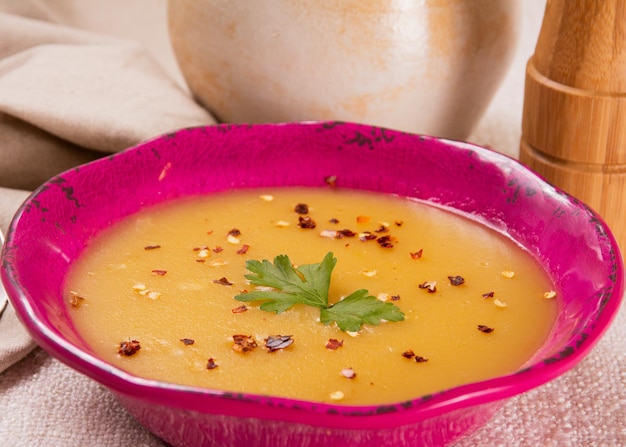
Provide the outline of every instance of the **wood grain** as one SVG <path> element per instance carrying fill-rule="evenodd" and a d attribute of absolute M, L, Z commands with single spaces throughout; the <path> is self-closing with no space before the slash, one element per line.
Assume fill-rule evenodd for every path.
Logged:
<path fill-rule="evenodd" d="M 554 184 L 582 200 L 601 214 L 613 231 L 622 249 L 626 248 L 626 149 L 626 3 L 622 0 L 548 0 L 535 52 L 527 64 L 520 152 L 520 160 Z"/>

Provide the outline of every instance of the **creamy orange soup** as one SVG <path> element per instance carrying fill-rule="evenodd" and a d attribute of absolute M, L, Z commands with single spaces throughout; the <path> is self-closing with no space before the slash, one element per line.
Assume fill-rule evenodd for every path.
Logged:
<path fill-rule="evenodd" d="M 465 217 L 415 201 L 389 195 L 338 189 L 279 188 L 230 192 L 178 201 L 147 209 L 120 222 L 94 240 L 73 267 L 66 284 L 68 306 L 78 332 L 98 356 L 123 369 L 146 378 L 229 391 L 255 393 L 351 405 L 400 402 L 462 384 L 516 371 L 529 359 L 547 337 L 558 309 L 553 284 L 537 262 L 509 238 Z M 336 324 L 322 325 L 319 309 L 299 304 L 279 314 L 262 311 L 257 303 L 243 303 L 233 297 L 255 288 L 245 278 L 247 260 L 271 260 L 283 253 L 296 265 L 319 263 L 329 251 L 338 259 L 329 288 L 332 303 L 360 288 L 381 300 L 395 304 L 404 314 L 404 320 L 364 326 L 357 332 L 342 332 Z M 282 349 L 269 350 L 265 340 L 274 340 L 283 335 Z"/>

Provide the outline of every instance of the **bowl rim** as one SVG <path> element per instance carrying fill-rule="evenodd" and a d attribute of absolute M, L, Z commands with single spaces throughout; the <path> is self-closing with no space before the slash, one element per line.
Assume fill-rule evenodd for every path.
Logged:
<path fill-rule="evenodd" d="M 471 149 L 491 160 L 532 177 L 549 190 L 564 197 L 595 221 L 605 233 L 609 244 L 615 248 L 617 255 L 615 261 L 616 274 L 614 291 L 602 310 L 590 333 L 571 352 L 536 362 L 514 373 L 443 390 L 434 394 L 383 405 L 348 405 L 312 402 L 304 400 L 240 393 L 168 383 L 136 376 L 81 350 L 60 335 L 51 325 L 41 321 L 31 303 L 31 298 L 20 286 L 19 276 L 12 268 L 13 251 L 19 250 L 14 236 L 20 231 L 20 223 L 30 204 L 62 178 L 93 170 L 114 159 L 122 161 L 134 154 L 149 150 L 156 142 L 174 138 L 182 133 L 229 127 L 282 129 L 300 126 L 314 126 L 343 125 L 357 129 L 378 127 L 353 123 L 312 121 L 271 124 L 242 125 L 224 124 L 190 127 L 144 141 L 124 151 L 96 160 L 66 171 L 50 179 L 34 191 L 18 209 L 10 225 L 2 253 L 2 279 L 18 316 L 36 342 L 50 354 L 117 393 L 137 398 L 157 404 L 172 406 L 203 412 L 209 404 L 220 404 L 220 414 L 240 415 L 242 409 L 261 419 L 277 419 L 310 424 L 348 428 L 372 428 L 397 427 L 467 407 L 508 398 L 548 382 L 574 367 L 598 342 L 613 320 L 621 304 L 624 288 L 624 267 L 617 243 L 608 226 L 597 213 L 565 192 L 549 184 L 545 180 L 513 158 L 476 144 L 422 135 L 415 136 L 457 149 Z M 382 129 L 393 134 L 407 134 L 387 129 Z M 182 402 L 179 398 L 181 393 L 186 396 Z M 320 418 L 309 418 L 313 413 Z"/>

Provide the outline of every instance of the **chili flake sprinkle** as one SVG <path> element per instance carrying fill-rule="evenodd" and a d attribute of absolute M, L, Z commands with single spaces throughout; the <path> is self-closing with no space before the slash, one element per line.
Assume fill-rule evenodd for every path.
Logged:
<path fill-rule="evenodd" d="M 362 215 L 360 215 L 356 217 L 356 222 L 359 223 L 368 223 L 370 220 L 370 216 Z"/>
<path fill-rule="evenodd" d="M 419 249 L 419 250 L 415 252 L 411 252 L 409 253 L 411 258 L 415 260 L 415 259 L 419 259 L 421 258 L 423 253 L 423 249 Z"/>
<path fill-rule="evenodd" d="M 403 225 L 404 222 L 401 220 L 397 220 L 393 222 L 395 223 L 395 225 L 399 227 Z"/>
<path fill-rule="evenodd" d="M 292 335 L 271 335 L 264 340 L 265 344 L 265 348 L 266 348 L 268 352 L 274 352 L 285 348 L 291 345 L 294 341 Z"/>
<path fill-rule="evenodd" d="M 220 246 L 215 246 L 217 247 L 213 248 L 213 252 L 215 253 L 219 253 L 223 251 L 224 249 Z"/>
<path fill-rule="evenodd" d="M 241 305 L 241 306 L 236 307 L 231 310 L 232 313 L 235 314 L 246 312 L 248 309 L 245 305 Z"/>
<path fill-rule="evenodd" d="M 416 355 L 414 358 L 414 361 L 418 363 L 423 363 L 428 361 L 428 359 L 424 357 Z"/>
<path fill-rule="evenodd" d="M 339 219 L 335 218 L 330 218 L 328 222 L 330 223 L 337 224 L 340 222 Z"/>
<path fill-rule="evenodd" d="M 315 222 L 311 217 L 307 216 L 299 216 L 299 220 L 298 227 L 299 227 L 303 229 L 313 229 L 317 226 Z"/>
<path fill-rule="evenodd" d="M 337 178 L 337 176 L 335 175 L 329 175 L 331 176 L 327 176 L 324 178 L 324 182 L 329 186 L 332 187 L 336 186 Z"/>
<path fill-rule="evenodd" d="M 401 355 L 402 355 L 402 357 L 409 359 L 411 359 L 415 357 L 415 355 L 414 351 L 409 349 L 409 350 L 404 351 Z"/>
<path fill-rule="evenodd" d="M 74 308 L 78 308 L 85 299 L 84 297 L 80 296 L 77 292 L 71 291 L 70 293 L 69 304 Z"/>
<path fill-rule="evenodd" d="M 250 247 L 248 244 L 245 244 L 235 253 L 239 254 L 243 254 L 247 253 Z"/>
<path fill-rule="evenodd" d="M 229 236 L 238 237 L 241 235 L 241 231 L 240 230 L 236 228 L 232 228 L 232 229 L 228 231 L 227 235 Z"/>
<path fill-rule="evenodd" d="M 207 361 L 206 369 L 211 370 L 217 368 L 218 366 L 217 364 L 213 358 L 209 358 Z"/>
<path fill-rule="evenodd" d="M 152 250 L 161 248 L 161 246 L 159 245 L 149 245 L 144 247 L 144 250 Z"/>
<path fill-rule="evenodd" d="M 336 350 L 342 347 L 343 345 L 343 340 L 340 340 L 332 338 L 327 341 L 326 346 L 325 344 L 326 349 L 332 350 Z"/>
<path fill-rule="evenodd" d="M 196 342 L 195 341 L 194 339 L 184 338 L 179 340 L 186 346 L 192 345 Z"/>
<path fill-rule="evenodd" d="M 153 269 L 151 272 L 153 274 L 159 276 L 165 276 L 167 272 L 166 270 L 157 269 Z"/>
<path fill-rule="evenodd" d="M 237 334 L 232 336 L 233 341 L 234 343 L 232 349 L 237 352 L 244 353 L 250 352 L 257 347 L 257 343 L 255 339 L 250 335 L 246 336 L 247 335 Z"/>
<path fill-rule="evenodd" d="M 233 283 L 229 281 L 226 277 L 222 277 L 222 278 L 215 280 L 213 280 L 213 283 L 221 285 L 229 286 L 233 285 Z"/>
<path fill-rule="evenodd" d="M 303 203 L 299 203 L 295 205 L 294 210 L 297 214 L 308 214 L 309 212 L 309 208 L 307 204 Z"/>
<path fill-rule="evenodd" d="M 359 240 L 363 242 L 377 239 L 377 236 L 368 231 L 364 231 L 366 232 L 359 233 Z"/>
<path fill-rule="evenodd" d="M 465 281 L 463 277 L 458 275 L 454 276 L 448 276 L 449 282 L 450 280 L 451 285 L 456 286 L 462 285 Z"/>
<path fill-rule="evenodd" d="M 484 325 L 481 324 L 477 326 L 478 330 L 484 333 L 490 333 L 494 331 L 494 328 Z"/>
<path fill-rule="evenodd" d="M 389 235 L 385 235 L 385 236 L 380 237 L 377 239 L 377 243 L 383 248 L 391 248 L 394 246 L 395 238 Z"/>
<path fill-rule="evenodd" d="M 125 356 L 131 356 L 137 353 L 141 348 L 139 341 L 133 339 L 129 339 L 129 340 L 121 342 L 118 350 L 118 354 Z"/>
<path fill-rule="evenodd" d="M 337 231 L 337 236 L 338 238 L 347 237 L 355 237 L 356 235 L 357 234 L 353 231 L 349 229 L 343 229 Z"/>
<path fill-rule="evenodd" d="M 495 292 L 493 291 L 489 291 L 491 292 L 484 293 L 483 292 L 482 297 L 486 299 L 489 298 L 493 298 L 495 296 Z"/>
<path fill-rule="evenodd" d="M 417 286 L 421 289 L 425 289 L 430 293 L 434 293 L 438 290 L 436 286 L 437 282 L 435 281 L 425 281 Z"/>

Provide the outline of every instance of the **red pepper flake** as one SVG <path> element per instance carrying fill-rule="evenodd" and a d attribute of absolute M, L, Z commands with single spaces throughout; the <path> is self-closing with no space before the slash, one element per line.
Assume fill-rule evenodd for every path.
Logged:
<path fill-rule="evenodd" d="M 303 203 L 299 203 L 295 205 L 294 210 L 297 214 L 308 214 L 309 212 L 309 208 L 307 204 Z"/>
<path fill-rule="evenodd" d="M 356 217 L 356 222 L 359 223 L 368 223 L 370 220 L 370 216 L 364 215 L 360 215 Z"/>
<path fill-rule="evenodd" d="M 343 230 L 338 230 L 337 233 L 336 238 L 341 239 L 339 238 L 346 237 L 355 237 L 357 233 L 349 229 L 341 229 Z"/>
<path fill-rule="evenodd" d="M 118 354 L 126 356 L 131 356 L 138 352 L 141 348 L 139 341 L 133 339 L 129 339 L 129 340 L 121 342 L 118 350 Z"/>
<path fill-rule="evenodd" d="M 215 231 L 212 230 L 210 230 L 205 233 L 208 235 L 214 234 L 212 233 Z"/>
<path fill-rule="evenodd" d="M 359 235 L 359 239 L 364 242 L 377 239 L 377 236 L 368 231 L 365 231 Z"/>
<path fill-rule="evenodd" d="M 415 252 L 411 252 L 409 253 L 411 258 L 415 260 L 415 259 L 419 259 L 421 258 L 423 253 L 423 249 L 421 249 Z"/>
<path fill-rule="evenodd" d="M 159 245 L 149 245 L 144 247 L 144 250 L 152 250 L 161 248 L 161 246 Z"/>
<path fill-rule="evenodd" d="M 237 237 L 241 235 L 241 231 L 240 230 L 236 228 L 232 228 L 229 232 L 228 230 L 227 236 Z"/>
<path fill-rule="evenodd" d="M 449 282 L 450 280 L 451 285 L 456 286 L 462 285 L 465 281 L 463 277 L 458 275 L 454 276 L 448 276 Z"/>
<path fill-rule="evenodd" d="M 428 359 L 424 357 L 416 355 L 414 358 L 415 362 L 419 363 L 423 363 L 428 361 Z"/>
<path fill-rule="evenodd" d="M 390 298 L 391 301 L 399 301 L 401 298 L 401 296 L 399 295 L 391 295 Z"/>
<path fill-rule="evenodd" d="M 336 218 L 331 218 L 330 220 L 329 218 L 329 223 L 338 224 L 340 221 Z"/>
<path fill-rule="evenodd" d="M 217 246 L 211 250 L 215 253 L 219 253 L 223 251 L 224 250 L 221 246 Z"/>
<path fill-rule="evenodd" d="M 336 175 L 329 175 L 331 176 L 326 176 L 324 179 L 324 181 L 327 185 L 331 187 L 336 187 L 337 177 Z"/>
<path fill-rule="evenodd" d="M 381 223 L 377 229 L 373 231 L 375 231 L 377 233 L 384 233 L 389 231 L 388 225 L 384 224 Z"/>
<path fill-rule="evenodd" d="M 179 340 L 186 346 L 192 345 L 196 342 L 195 341 L 194 339 L 184 338 Z"/>
<path fill-rule="evenodd" d="M 237 352 L 244 353 L 250 352 L 257 347 L 257 343 L 255 339 L 250 335 L 246 336 L 247 335 L 237 334 L 232 336 L 233 341 L 234 343 L 232 349 Z"/>
<path fill-rule="evenodd" d="M 409 359 L 411 359 L 415 357 L 415 355 L 414 351 L 409 349 L 409 350 L 404 351 L 401 355 L 402 355 L 402 357 Z"/>
<path fill-rule="evenodd" d="M 196 262 L 200 263 L 204 263 L 207 261 L 204 259 L 195 259 Z"/>
<path fill-rule="evenodd" d="M 395 223 L 395 225 L 399 227 L 403 225 L 404 222 L 401 220 L 397 220 L 393 222 Z"/>
<path fill-rule="evenodd" d="M 218 366 L 214 359 L 213 358 L 209 358 L 207 362 L 206 369 L 208 370 L 212 370 L 218 367 Z"/>
<path fill-rule="evenodd" d="M 489 298 L 493 298 L 495 296 L 495 292 L 493 291 L 492 291 L 482 294 L 482 297 L 486 299 Z"/>
<path fill-rule="evenodd" d="M 326 349 L 332 350 L 336 350 L 342 347 L 343 345 L 343 340 L 340 340 L 332 338 L 327 341 L 326 346 L 325 344 Z"/>
<path fill-rule="evenodd" d="M 241 305 L 241 306 L 236 307 L 231 310 L 232 313 L 235 314 L 246 312 L 248 309 L 245 305 Z"/>
<path fill-rule="evenodd" d="M 200 247 L 195 247 L 192 249 L 195 253 L 196 252 L 204 250 L 206 250 L 209 248 L 206 246 L 202 246 Z"/>
<path fill-rule="evenodd" d="M 249 245 L 245 244 L 235 253 L 239 254 L 243 254 L 247 253 L 250 247 Z"/>
<path fill-rule="evenodd" d="M 421 289 L 426 289 L 430 293 L 435 293 L 437 290 L 436 285 L 436 281 L 425 281 L 417 286 Z"/>
<path fill-rule="evenodd" d="M 285 348 L 291 345 L 294 341 L 291 335 L 272 335 L 265 339 L 265 347 L 268 352 L 274 352 Z"/>
<path fill-rule="evenodd" d="M 153 274 L 159 276 L 165 276 L 167 272 L 166 270 L 155 269 L 150 272 Z"/>
<path fill-rule="evenodd" d="M 351 368 L 343 368 L 341 371 L 341 375 L 346 378 L 349 379 L 353 379 L 357 376 L 356 375 L 355 371 Z"/>
<path fill-rule="evenodd" d="M 305 229 L 313 229 L 317 226 L 315 222 L 311 217 L 307 216 L 299 216 L 299 220 L 298 227 Z"/>
<path fill-rule="evenodd" d="M 482 324 L 477 326 L 478 330 L 484 333 L 490 333 L 494 331 L 494 328 L 484 325 L 483 326 Z"/>
<path fill-rule="evenodd" d="M 74 308 L 79 308 L 82 303 L 82 302 L 86 299 L 78 294 L 79 293 L 74 292 L 70 292 L 69 304 Z"/>
<path fill-rule="evenodd" d="M 222 278 L 215 280 L 212 282 L 220 285 L 230 286 L 234 284 L 233 283 L 229 281 L 226 277 L 222 277 Z"/>
<path fill-rule="evenodd" d="M 385 236 L 380 237 L 377 239 L 377 243 L 383 248 L 390 248 L 394 247 L 394 243 L 396 240 L 395 238 L 389 235 L 385 235 Z"/>

